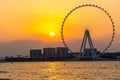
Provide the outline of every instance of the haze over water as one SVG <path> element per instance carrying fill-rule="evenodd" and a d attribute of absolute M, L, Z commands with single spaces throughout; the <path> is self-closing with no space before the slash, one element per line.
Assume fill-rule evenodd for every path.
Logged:
<path fill-rule="evenodd" d="M 19 80 L 120 80 L 120 61 L 100 61 L 96 62 L 96 61 L 89 62 L 85 61 L 87 62 L 82 61 L 84 62 L 30 62 L 8 63 L 0 63 L 0 80 L 4 79 Z"/>

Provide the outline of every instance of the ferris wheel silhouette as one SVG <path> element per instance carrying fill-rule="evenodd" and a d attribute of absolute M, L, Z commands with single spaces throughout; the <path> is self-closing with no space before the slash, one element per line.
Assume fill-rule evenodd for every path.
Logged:
<path fill-rule="evenodd" d="M 108 12 L 106 12 L 108 11 L 103 8 L 97 5 L 91 4 L 82 4 L 84 5 L 80 5 L 72 9 L 65 17 L 62 23 L 61 30 L 61 35 L 62 41 L 65 47 L 67 47 L 70 52 L 73 52 L 69 47 L 64 38 L 64 30 L 63 32 L 64 28 L 64 25 L 66 21 L 71 14 L 72 13 L 76 10 L 83 7 L 94 7 L 102 11 L 107 15 L 111 22 L 112 26 L 112 34 L 110 42 L 108 44 L 105 49 L 102 50 L 102 53 L 105 53 L 111 46 L 114 40 L 115 36 L 115 27 L 114 22 L 112 18 Z M 86 30 L 86 32 L 84 36 L 88 35 L 86 36 L 89 37 L 90 36 L 89 31 L 90 30 Z M 83 44 L 84 46 L 84 43 L 82 43 L 81 48 Z M 93 45 L 92 43 L 91 45 Z M 87 38 L 86 37 L 86 39 L 87 39 Z M 89 40 L 90 40 L 90 39 L 89 38 Z M 91 40 L 91 42 L 92 42 L 92 41 Z M 80 51 L 81 51 L 81 50 L 80 49 Z"/>

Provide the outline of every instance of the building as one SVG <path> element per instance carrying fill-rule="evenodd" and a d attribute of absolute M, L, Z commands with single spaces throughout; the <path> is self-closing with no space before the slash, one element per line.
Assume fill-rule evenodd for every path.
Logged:
<path fill-rule="evenodd" d="M 36 49 L 34 50 L 30 50 L 30 58 L 37 60 L 35 59 L 41 59 L 42 57 L 42 50 L 40 49 Z"/>
<path fill-rule="evenodd" d="M 55 48 L 43 48 L 43 55 L 45 59 L 54 58 L 55 58 Z"/>
<path fill-rule="evenodd" d="M 68 48 L 66 47 L 58 47 L 56 48 L 57 50 L 57 58 L 67 58 L 68 56 Z"/>
<path fill-rule="evenodd" d="M 94 51 L 97 56 L 97 49 L 96 48 L 92 49 L 88 48 L 84 50 L 86 51 L 85 52 L 84 56 L 91 56 L 91 57 L 95 55 L 92 55 Z"/>

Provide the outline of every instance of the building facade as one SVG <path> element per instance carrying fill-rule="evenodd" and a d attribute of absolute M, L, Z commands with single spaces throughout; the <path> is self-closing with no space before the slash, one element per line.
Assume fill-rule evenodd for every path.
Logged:
<path fill-rule="evenodd" d="M 43 54 L 44 58 L 48 59 L 49 58 L 55 58 L 55 48 L 43 48 Z"/>
<path fill-rule="evenodd" d="M 35 59 L 41 59 L 42 55 L 42 50 L 41 49 L 38 49 L 34 50 L 30 50 L 30 58 Z"/>
<path fill-rule="evenodd" d="M 66 47 L 58 47 L 56 48 L 57 50 L 57 58 L 67 58 L 68 56 L 68 48 Z"/>

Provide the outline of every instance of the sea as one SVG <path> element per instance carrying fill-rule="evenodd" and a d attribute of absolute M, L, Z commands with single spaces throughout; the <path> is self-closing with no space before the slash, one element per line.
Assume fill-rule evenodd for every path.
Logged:
<path fill-rule="evenodd" d="M 51 62 L 12 62 L 0 63 L 0 80 L 120 80 L 120 61 L 59 61 Z"/>

